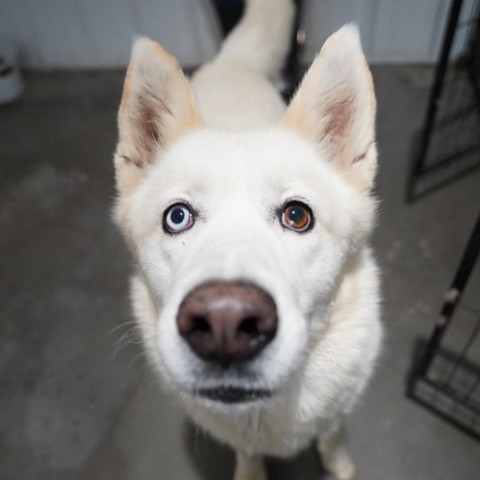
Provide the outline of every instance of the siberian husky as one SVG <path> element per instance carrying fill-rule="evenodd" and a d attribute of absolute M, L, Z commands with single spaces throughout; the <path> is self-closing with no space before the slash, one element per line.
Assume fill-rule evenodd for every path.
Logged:
<path fill-rule="evenodd" d="M 235 480 L 258 480 L 267 478 L 261 455 L 290 456 L 315 440 L 324 465 L 336 479 L 353 479 L 356 471 L 345 446 L 342 423 L 369 381 L 381 343 L 382 329 L 379 319 L 379 286 L 377 269 L 368 245 L 374 220 L 375 204 L 371 191 L 376 170 L 375 121 L 376 105 L 372 81 L 355 25 L 344 26 L 327 40 L 286 109 L 273 85 L 288 51 L 294 9 L 292 0 L 248 0 L 242 21 L 225 40 L 216 58 L 187 80 L 175 59 L 154 41 L 142 37 L 135 41 L 118 116 L 119 138 L 115 159 L 118 194 L 114 216 L 137 262 L 131 286 L 133 307 L 148 355 L 167 389 L 176 395 L 193 421 L 236 450 Z"/>

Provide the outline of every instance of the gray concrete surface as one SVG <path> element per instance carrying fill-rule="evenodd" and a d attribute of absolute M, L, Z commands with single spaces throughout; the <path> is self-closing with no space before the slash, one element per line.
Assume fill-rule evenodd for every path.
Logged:
<path fill-rule="evenodd" d="M 115 123 L 122 79 L 121 73 L 71 73 L 28 75 L 26 93 L 20 101 L 0 110 L 0 480 L 62 479 L 105 480 L 218 480 L 231 478 L 233 453 L 188 424 L 172 400 L 165 398 L 145 363 L 140 346 L 136 341 L 128 304 L 127 281 L 131 261 L 109 218 L 114 191 L 111 159 L 116 136 Z M 378 134 L 381 167 L 379 177 L 380 217 L 374 242 L 384 275 L 384 320 L 389 334 L 375 380 L 348 424 L 349 442 L 359 468 L 359 480 L 471 480 L 480 477 L 480 444 L 405 397 L 405 381 L 417 340 L 426 337 L 478 211 L 480 171 L 409 207 L 402 201 L 412 133 L 421 124 L 430 71 L 404 67 L 379 67 L 374 70 L 379 105 Z M 316 453 L 311 449 L 288 461 L 269 460 L 271 480 L 322 479 Z"/>

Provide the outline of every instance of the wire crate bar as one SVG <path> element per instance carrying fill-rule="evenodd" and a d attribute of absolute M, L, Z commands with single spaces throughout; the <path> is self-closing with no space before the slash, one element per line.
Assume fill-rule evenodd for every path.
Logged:
<path fill-rule="evenodd" d="M 414 141 L 412 162 L 407 183 L 407 203 L 416 200 L 480 166 L 480 5 L 478 0 L 453 0 L 451 5 L 439 58 L 425 116 L 424 124 L 421 131 Z"/>
<path fill-rule="evenodd" d="M 462 295 L 473 272 L 480 253 L 480 215 L 479 215 L 450 288 L 446 292 L 442 308 L 430 338 L 423 346 L 408 381 L 408 396 L 420 403 L 478 439 L 480 439 L 480 310 L 461 303 Z M 450 337 L 456 340 L 456 350 L 452 346 L 452 341 L 448 347 L 446 340 Z"/>

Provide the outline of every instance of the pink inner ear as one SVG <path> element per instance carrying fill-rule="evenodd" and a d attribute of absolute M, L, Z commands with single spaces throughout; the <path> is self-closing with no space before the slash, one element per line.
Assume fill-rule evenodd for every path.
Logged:
<path fill-rule="evenodd" d="M 172 116 L 172 112 L 166 101 L 150 88 L 146 91 L 142 92 L 138 100 L 138 113 L 139 119 L 138 126 L 140 130 L 139 134 L 142 145 L 139 145 L 140 149 L 146 152 L 148 158 L 142 158 L 141 160 L 148 163 L 151 161 L 157 147 L 162 145 L 166 142 L 162 135 L 162 130 L 168 121 L 167 118 Z"/>
<path fill-rule="evenodd" d="M 338 102 L 328 108 L 326 114 L 329 118 L 325 131 L 326 135 L 333 137 L 336 140 L 344 139 L 348 133 L 348 131 L 351 127 L 352 121 L 352 107 L 353 99 L 349 98 L 341 102 Z"/>
<path fill-rule="evenodd" d="M 140 119 L 141 136 L 143 143 L 143 147 L 151 156 L 154 153 L 156 144 L 160 143 L 160 132 L 158 126 L 160 119 L 152 107 L 147 105 L 142 104 L 139 111 Z"/>
<path fill-rule="evenodd" d="M 318 105 L 318 110 L 325 121 L 325 125 L 322 132 L 323 138 L 318 140 L 327 140 L 331 148 L 337 151 L 342 149 L 344 145 L 342 144 L 348 136 L 350 128 L 352 128 L 355 97 L 354 91 L 353 93 L 347 84 L 342 87 L 337 85 L 329 95 L 333 95 L 329 100 L 328 97 L 325 103 Z"/>

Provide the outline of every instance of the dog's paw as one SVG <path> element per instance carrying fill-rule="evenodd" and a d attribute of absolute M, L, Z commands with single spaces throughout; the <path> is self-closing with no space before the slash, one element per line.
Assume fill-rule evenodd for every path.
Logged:
<path fill-rule="evenodd" d="M 262 468 L 254 471 L 253 470 L 249 470 L 241 471 L 237 469 L 234 476 L 234 480 L 267 480 L 266 471 Z"/>
<path fill-rule="evenodd" d="M 356 476 L 356 470 L 355 466 L 352 461 L 348 456 L 344 456 L 343 458 L 339 459 L 333 464 L 329 465 L 329 470 L 331 474 L 333 480 L 354 480 Z"/>
<path fill-rule="evenodd" d="M 344 433 L 341 428 L 331 435 L 320 440 L 318 446 L 322 462 L 326 470 L 331 476 L 332 480 L 354 480 L 356 476 L 356 469 L 346 445 Z"/>
<path fill-rule="evenodd" d="M 234 476 L 234 480 L 267 480 L 266 470 L 263 462 L 261 458 L 255 457 L 249 457 L 242 454 L 237 454 L 237 462 Z"/>

